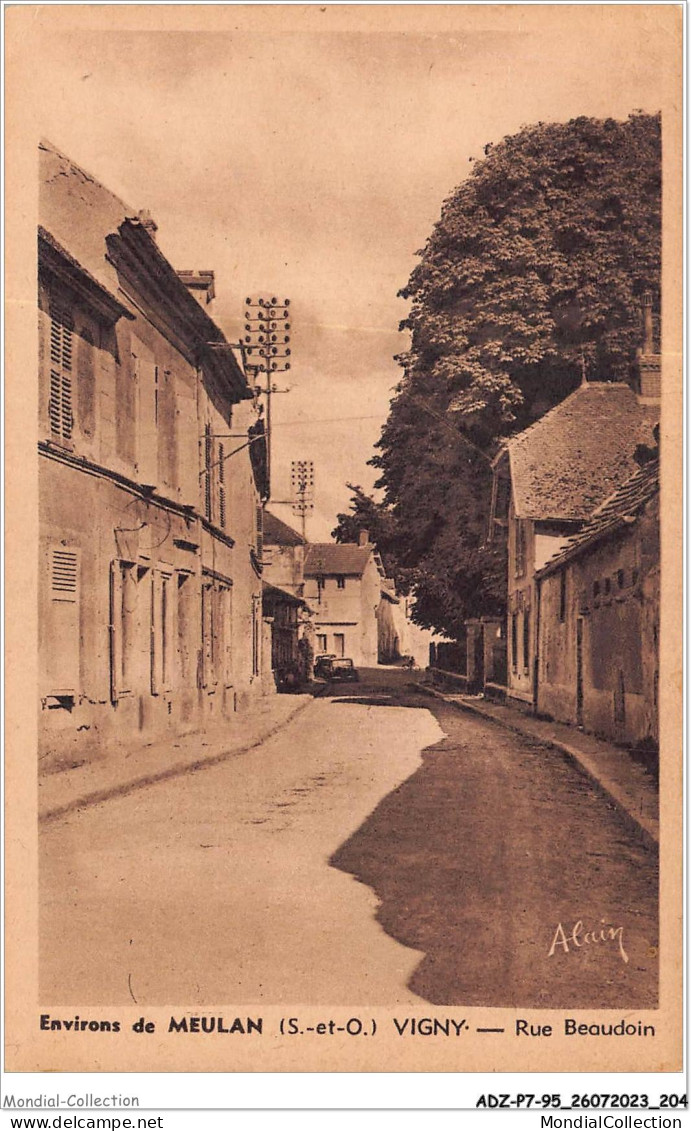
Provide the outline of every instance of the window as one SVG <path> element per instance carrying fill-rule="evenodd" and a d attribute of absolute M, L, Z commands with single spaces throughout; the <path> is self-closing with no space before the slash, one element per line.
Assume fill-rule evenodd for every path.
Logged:
<path fill-rule="evenodd" d="M 183 687 L 189 687 L 193 685 L 195 676 L 196 654 L 194 637 L 195 611 L 194 586 L 195 582 L 191 574 L 177 573 L 177 641 L 178 669 L 180 681 Z"/>
<path fill-rule="evenodd" d="M 596 600 L 600 595 L 600 581 L 596 579 L 593 583 L 593 596 Z"/>
<path fill-rule="evenodd" d="M 345 589 L 346 581 L 345 576 L 339 575 L 336 580 L 337 580 L 337 588 L 343 590 L 341 589 Z"/>
<path fill-rule="evenodd" d="M 560 603 L 559 618 L 561 622 L 565 622 L 566 616 L 567 580 L 567 574 L 564 568 L 560 573 L 559 579 L 560 591 Z"/>
<path fill-rule="evenodd" d="M 326 653 L 327 649 L 327 634 L 317 634 L 316 638 L 318 651 L 322 653 Z"/>
<path fill-rule="evenodd" d="M 345 657 L 345 633 L 334 633 L 334 652 L 337 657 Z"/>
<path fill-rule="evenodd" d="M 617 571 L 617 582 L 619 589 L 623 589 L 625 585 L 625 570 L 621 569 Z"/>
<path fill-rule="evenodd" d="M 521 576 L 525 573 L 526 565 L 526 525 L 524 520 L 517 519 L 515 525 L 515 576 Z"/>
<path fill-rule="evenodd" d="M 512 670 L 516 673 L 518 665 L 518 645 L 517 640 L 518 636 L 517 621 L 517 615 L 515 612 L 511 614 L 511 650 Z"/>
<path fill-rule="evenodd" d="M 255 676 L 260 674 L 261 660 L 261 628 L 262 624 L 261 611 L 261 597 L 257 596 L 253 596 L 252 601 L 252 671 Z"/>
<path fill-rule="evenodd" d="M 60 443 L 71 443 L 74 422 L 72 377 L 73 359 L 73 320 L 71 314 L 63 309 L 56 307 L 51 309 L 50 354 L 50 364 L 49 415 L 51 438 Z"/>
<path fill-rule="evenodd" d="M 128 693 L 143 693 L 151 690 L 155 683 L 153 631 L 155 611 L 153 577 L 150 568 L 120 561 L 111 564 L 110 628 L 111 646 L 111 694 L 113 701 Z"/>
<path fill-rule="evenodd" d="M 604 591 L 605 595 L 610 595 L 611 591 L 611 580 L 608 576 L 604 581 Z"/>
<path fill-rule="evenodd" d="M 530 669 L 530 631 L 531 625 L 530 610 L 525 608 L 523 616 L 523 668 L 525 673 L 528 673 Z"/>
<path fill-rule="evenodd" d="M 154 575 L 151 626 L 151 694 L 158 694 L 173 687 L 173 621 L 172 574 L 165 572 Z"/>
<path fill-rule="evenodd" d="M 132 368 L 137 392 L 136 423 L 136 457 L 138 478 L 141 483 L 147 486 L 156 486 L 158 479 L 158 441 L 157 420 L 159 409 L 159 374 L 152 351 L 133 334 L 132 341 Z"/>

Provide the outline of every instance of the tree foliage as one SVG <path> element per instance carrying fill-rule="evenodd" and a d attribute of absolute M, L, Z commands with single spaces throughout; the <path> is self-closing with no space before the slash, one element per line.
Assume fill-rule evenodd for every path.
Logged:
<path fill-rule="evenodd" d="M 565 124 L 537 124 L 486 148 L 485 157 L 446 202 L 402 296 L 411 299 L 411 310 L 400 329 L 410 331 L 410 349 L 398 357 L 404 371 L 372 462 L 380 471 L 381 505 L 359 494 L 352 524 L 372 506 L 381 510 L 387 548 L 397 576 L 417 594 L 416 620 L 453 635 L 467 616 L 502 612 L 506 579 L 503 555 L 484 546 L 491 480 L 490 460 L 502 435 L 527 425 L 574 389 L 585 371 L 590 380 L 630 380 L 641 339 L 640 299 L 644 291 L 652 290 L 657 324 L 660 268 L 660 117 L 635 113 L 625 122 L 579 118 Z"/>

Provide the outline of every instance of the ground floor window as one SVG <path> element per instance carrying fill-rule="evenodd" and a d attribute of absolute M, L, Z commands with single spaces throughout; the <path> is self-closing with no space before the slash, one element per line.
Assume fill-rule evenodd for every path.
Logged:
<path fill-rule="evenodd" d="M 334 633 L 334 652 L 337 657 L 345 657 L 345 633 Z"/>
<path fill-rule="evenodd" d="M 317 651 L 323 653 L 327 652 L 327 634 L 317 634 L 316 637 L 317 647 Z"/>

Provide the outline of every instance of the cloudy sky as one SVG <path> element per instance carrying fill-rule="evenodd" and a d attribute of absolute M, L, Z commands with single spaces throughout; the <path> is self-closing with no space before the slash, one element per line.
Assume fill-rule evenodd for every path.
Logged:
<path fill-rule="evenodd" d="M 287 498 L 291 458 L 315 460 L 316 508 L 307 533 L 314 539 L 328 537 L 338 510 L 347 506 L 346 480 L 370 486 L 375 475 L 367 465 L 399 373 L 392 356 L 407 346 L 397 327 L 407 308 L 396 292 L 404 285 L 446 196 L 464 179 L 484 146 L 530 123 L 586 115 L 624 117 L 636 107 L 651 112 L 661 108 L 675 9 L 668 5 L 398 5 L 41 6 L 18 12 L 31 39 L 26 91 L 35 103 L 35 128 L 135 208 L 149 208 L 158 224 L 159 245 L 177 268 L 214 268 L 218 297 L 211 312 L 229 335 L 239 336 L 244 296 L 269 292 L 292 300 L 293 326 L 291 392 L 274 397 L 274 498 Z"/>

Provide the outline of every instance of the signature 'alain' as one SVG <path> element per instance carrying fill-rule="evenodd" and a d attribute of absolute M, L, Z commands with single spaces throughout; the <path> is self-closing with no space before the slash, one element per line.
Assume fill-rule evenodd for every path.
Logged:
<path fill-rule="evenodd" d="M 552 958 L 558 946 L 562 948 L 564 953 L 570 953 L 571 948 L 578 949 L 584 946 L 597 945 L 617 940 L 620 956 L 624 962 L 628 963 L 629 959 L 623 944 L 623 927 L 608 926 L 585 931 L 582 921 L 578 920 L 574 925 L 570 934 L 566 933 L 560 921 L 557 927 L 548 956 Z M 600 923 L 606 923 L 603 918 Z"/>

